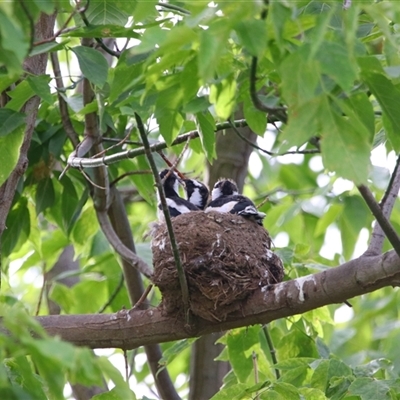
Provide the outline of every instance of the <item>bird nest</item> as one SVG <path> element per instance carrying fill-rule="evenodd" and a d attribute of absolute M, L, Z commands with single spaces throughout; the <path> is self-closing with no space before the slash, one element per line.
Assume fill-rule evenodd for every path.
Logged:
<path fill-rule="evenodd" d="M 180 215 L 172 219 L 173 226 L 183 268 L 185 272 L 189 290 L 191 309 L 192 313 L 208 320 L 225 320 L 228 314 L 238 310 L 251 293 L 261 286 L 281 282 L 284 274 L 281 259 L 270 250 L 271 240 L 267 231 L 261 226 L 238 215 L 198 211 Z M 153 228 L 152 239 L 152 246 L 154 270 L 153 281 L 159 288 L 162 294 L 162 301 L 161 305 L 167 314 L 182 312 L 182 295 L 166 225 L 160 224 Z"/>

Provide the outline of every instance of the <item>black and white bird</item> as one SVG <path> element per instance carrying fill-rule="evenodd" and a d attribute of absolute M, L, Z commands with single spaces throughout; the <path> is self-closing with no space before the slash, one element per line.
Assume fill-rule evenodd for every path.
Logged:
<path fill-rule="evenodd" d="M 182 179 L 180 181 L 183 186 L 187 196 L 187 200 L 199 208 L 203 211 L 208 201 L 209 195 L 209 190 L 206 185 L 199 181 L 194 179 Z"/>
<path fill-rule="evenodd" d="M 236 182 L 230 179 L 219 179 L 215 184 L 212 191 L 211 195 L 211 199 L 212 201 L 222 196 L 237 195 L 239 194 L 238 188 Z"/>
<path fill-rule="evenodd" d="M 200 209 L 189 201 L 180 197 L 178 193 L 179 179 L 175 172 L 171 171 L 167 178 L 163 182 L 163 186 L 167 204 L 169 211 L 171 217 L 175 217 L 181 214 L 199 210 Z M 165 219 L 158 193 L 157 193 L 158 199 L 158 216 L 159 220 L 163 221 Z M 160 178 L 163 180 L 166 176 L 170 170 L 169 169 L 165 169 L 159 173 Z"/>
<path fill-rule="evenodd" d="M 220 179 L 214 186 L 212 193 L 212 201 L 206 206 L 205 212 L 215 211 L 225 213 L 237 214 L 249 219 L 253 220 L 258 224 L 262 226 L 262 222 L 266 214 L 258 211 L 253 202 L 248 198 L 238 193 L 238 189 L 236 184 L 234 181 L 226 179 Z"/>

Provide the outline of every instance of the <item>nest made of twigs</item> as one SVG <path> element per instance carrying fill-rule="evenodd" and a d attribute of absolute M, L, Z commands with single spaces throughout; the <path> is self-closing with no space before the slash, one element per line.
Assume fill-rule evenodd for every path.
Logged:
<path fill-rule="evenodd" d="M 224 320 L 229 313 L 239 310 L 242 304 L 252 292 L 261 286 L 281 282 L 284 274 L 281 259 L 270 250 L 271 240 L 267 231 L 256 223 L 238 215 L 199 211 L 180 215 L 172 219 L 175 236 L 189 288 L 191 311 L 196 315 L 208 320 Z M 162 307 L 166 313 L 178 313 L 182 311 L 182 296 L 175 264 L 165 223 L 153 227 L 152 246 L 154 270 L 153 281 L 159 288 L 162 294 Z"/>

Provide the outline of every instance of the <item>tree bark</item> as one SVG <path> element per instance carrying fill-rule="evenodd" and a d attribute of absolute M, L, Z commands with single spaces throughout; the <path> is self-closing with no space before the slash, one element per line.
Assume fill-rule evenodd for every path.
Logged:
<path fill-rule="evenodd" d="M 0 239 L 6 226 L 6 219 L 11 207 L 19 180 L 25 172 L 28 166 L 28 160 L 27 155 L 30 145 L 35 125 L 38 110 L 41 99 L 37 96 L 33 96 L 24 106 L 22 110 L 26 115 L 26 125 L 24 139 L 20 149 L 20 155 L 16 166 L 8 178 L 0 188 Z M 35 37 L 38 39 L 45 39 L 53 36 L 53 32 L 56 14 L 51 15 L 41 14 L 39 20 L 35 26 Z M 48 57 L 47 52 L 36 56 L 27 58 L 24 64 L 24 69 L 29 72 L 35 75 L 40 75 L 45 73 L 47 64 Z"/>
<path fill-rule="evenodd" d="M 372 292 L 386 286 L 400 286 L 400 259 L 393 250 L 378 256 L 363 256 L 334 268 L 330 268 L 322 272 L 273 285 L 261 287 L 244 303 L 241 311 L 230 314 L 226 320 L 221 322 L 212 322 L 193 317 L 193 323 L 188 330 L 185 320 L 175 315 L 163 315 L 162 310 L 157 308 L 146 310 L 122 310 L 113 314 L 98 314 L 43 316 L 35 318 L 51 336 L 58 335 L 63 339 L 77 345 L 93 348 L 111 348 L 132 349 L 140 346 L 183 339 L 255 324 L 265 324 L 277 319 L 303 313 L 325 305 L 341 303 L 353 297 Z M 7 332 L 2 327 L 0 331 Z"/>

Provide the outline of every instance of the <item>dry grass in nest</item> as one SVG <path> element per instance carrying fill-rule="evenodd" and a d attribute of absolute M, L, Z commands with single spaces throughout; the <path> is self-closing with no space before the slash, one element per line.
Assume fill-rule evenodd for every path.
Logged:
<path fill-rule="evenodd" d="M 188 282 L 192 313 L 208 320 L 224 320 L 229 313 L 239 310 L 242 304 L 252 292 L 261 286 L 282 281 L 284 272 L 281 260 L 270 250 L 271 242 L 268 232 L 261 226 L 238 215 L 199 211 L 180 215 L 172 219 L 173 225 L 182 263 Z M 152 244 L 154 271 L 153 281 L 159 288 L 162 294 L 162 306 L 166 313 L 179 313 L 182 309 L 182 297 L 178 277 L 167 231 L 165 224 L 161 224 L 154 228 Z"/>

